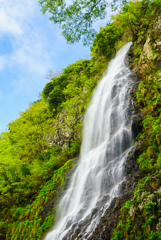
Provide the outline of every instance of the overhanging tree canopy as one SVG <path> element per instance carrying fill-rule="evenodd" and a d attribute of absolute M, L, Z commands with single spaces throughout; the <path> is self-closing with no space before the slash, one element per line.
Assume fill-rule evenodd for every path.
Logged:
<path fill-rule="evenodd" d="M 62 35 L 64 36 L 68 43 L 72 43 L 77 42 L 82 38 L 84 45 L 90 44 L 93 40 L 95 36 L 96 32 L 94 28 L 92 27 L 94 22 L 100 19 L 104 19 L 107 14 L 107 6 L 111 6 L 112 10 L 116 10 L 119 4 L 125 4 L 127 0 L 114 0 L 110 1 L 106 0 L 73 0 L 70 5 L 68 0 L 39 0 L 40 7 L 43 14 L 48 11 L 51 15 L 50 20 L 52 20 L 56 23 L 60 24 L 60 28 L 62 29 Z"/>

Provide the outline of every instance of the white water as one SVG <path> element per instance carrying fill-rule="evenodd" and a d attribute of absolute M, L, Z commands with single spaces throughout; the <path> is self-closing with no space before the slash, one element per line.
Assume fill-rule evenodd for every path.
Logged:
<path fill-rule="evenodd" d="M 132 43 L 128 43 L 118 51 L 115 58 L 109 63 L 108 69 L 105 77 L 102 79 L 94 93 L 92 100 L 85 117 L 84 128 L 84 133 L 81 151 L 81 155 L 79 164 L 71 179 L 69 187 L 59 204 L 58 209 L 59 220 L 58 220 L 54 229 L 46 235 L 45 240 L 58 240 L 89 239 L 94 230 L 97 226 L 106 209 L 108 208 L 113 198 L 121 194 L 120 185 L 123 180 L 124 182 L 124 170 L 123 166 L 129 151 L 124 151 L 131 146 L 130 145 L 132 141 L 131 122 L 132 114 L 128 114 L 129 107 L 128 94 L 133 84 L 131 77 L 131 71 L 126 67 L 124 62 L 125 56 Z"/>

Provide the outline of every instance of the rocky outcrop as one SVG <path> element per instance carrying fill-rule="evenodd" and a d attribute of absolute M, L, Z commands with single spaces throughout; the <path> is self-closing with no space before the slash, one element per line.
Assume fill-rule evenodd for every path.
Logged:
<path fill-rule="evenodd" d="M 150 44 L 150 37 L 148 37 L 143 47 L 142 58 L 144 56 L 148 58 L 149 60 L 151 56 L 152 56 L 153 52 L 152 48 Z"/>
<path fill-rule="evenodd" d="M 70 145 L 71 140 L 76 140 L 81 138 L 80 133 L 80 131 L 76 131 L 75 126 L 79 121 L 80 125 L 83 121 L 83 114 L 80 114 L 78 111 L 77 115 L 72 117 L 67 115 L 67 109 L 62 109 L 62 110 L 57 116 L 52 129 L 53 129 L 46 137 L 48 147 L 49 146 L 55 145 L 59 145 L 61 147 L 69 147 Z"/>
<path fill-rule="evenodd" d="M 122 226 L 126 227 L 126 231 L 122 232 L 122 233 L 119 239 L 123 240 L 124 239 L 130 236 L 129 240 L 130 239 L 137 239 L 138 236 L 141 236 L 141 239 L 151 239 L 151 235 L 153 240 L 154 239 L 158 239 L 159 240 L 161 235 L 161 220 L 160 216 L 161 196 L 161 190 L 160 186 L 161 182 L 161 178 L 157 176 L 151 177 L 151 175 L 147 173 L 143 175 L 145 176 L 146 174 L 146 181 L 142 182 L 142 183 L 139 188 L 137 186 L 137 194 L 135 191 L 135 196 L 131 198 L 126 207 L 122 208 L 119 218 L 121 222 L 121 224 L 117 224 L 117 230 L 122 230 Z M 128 230 L 127 227 L 127 217 L 128 219 Z M 133 232 L 133 236 L 131 236 L 131 235 L 132 230 Z M 141 178 L 143 177 L 142 175 Z"/>
<path fill-rule="evenodd" d="M 151 29 L 151 32 L 150 37 L 151 41 L 152 49 L 155 49 L 155 51 L 161 51 L 161 37 L 160 39 L 161 33 L 161 14 L 159 14 L 156 19 L 155 24 L 154 23 Z"/>

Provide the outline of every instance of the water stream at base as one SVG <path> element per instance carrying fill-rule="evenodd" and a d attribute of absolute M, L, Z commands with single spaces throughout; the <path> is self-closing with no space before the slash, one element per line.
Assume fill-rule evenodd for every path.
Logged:
<path fill-rule="evenodd" d="M 132 74 L 131 72 L 125 64 L 125 57 L 132 43 L 127 43 L 118 51 L 114 59 L 110 61 L 106 74 L 97 86 L 86 114 L 84 122 L 84 131 L 80 161 L 76 169 L 71 178 L 69 186 L 65 194 L 60 201 L 58 208 L 58 220 L 53 230 L 46 235 L 45 240 L 58 240 L 89 239 L 99 222 L 105 211 L 109 206 L 113 198 L 121 194 L 121 183 L 125 180 L 124 171 L 124 163 L 128 154 L 132 140 L 131 122 L 132 122 L 133 113 L 129 111 L 129 104 L 128 95 L 133 85 Z"/>

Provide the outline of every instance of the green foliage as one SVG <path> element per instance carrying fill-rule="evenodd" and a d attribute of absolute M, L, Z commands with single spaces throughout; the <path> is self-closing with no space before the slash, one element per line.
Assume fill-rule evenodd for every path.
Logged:
<path fill-rule="evenodd" d="M 9 124 L 9 132 L 3 134 L 0 141 L 0 198 L 1 204 L 7 207 L 10 203 L 17 205 L 24 204 L 27 199 L 33 197 L 37 192 L 44 180 L 50 176 L 49 173 L 52 174 L 55 168 L 54 166 L 54 160 L 50 165 L 46 163 L 44 165 L 44 171 L 42 168 L 42 163 L 37 159 L 37 155 L 44 151 L 47 147 L 46 137 L 51 129 L 53 121 L 52 114 L 48 108 L 48 104 L 42 99 L 32 104 L 31 104 L 30 108 L 21 114 L 20 117 L 13 122 Z M 65 161 L 57 161 L 57 168 L 61 166 Z M 55 152 L 52 153 L 56 156 L 58 154 Z"/>
<path fill-rule="evenodd" d="M 45 150 L 38 154 L 37 157 L 40 161 L 45 161 L 49 160 L 52 156 L 53 155 L 55 155 L 62 152 L 62 148 L 58 145 L 54 145 L 50 147 L 49 147 Z"/>
<path fill-rule="evenodd" d="M 1 218 L 5 217 L 6 211 L 13 206 L 24 206 L 28 200 L 32 201 L 38 193 L 42 186 L 48 180 L 49 180 L 55 171 L 65 164 L 67 160 L 78 154 L 79 148 L 79 143 L 72 142 L 71 147 L 67 148 L 63 151 L 59 145 L 47 146 L 47 138 L 50 133 L 54 121 L 53 116 L 48 107 L 48 105 L 43 99 L 31 105 L 29 109 L 22 113 L 21 113 L 20 117 L 13 122 L 9 124 L 10 130 L 9 132 L 1 134 L 0 145 L 0 203 L 3 208 L 0 213 Z"/>
<path fill-rule="evenodd" d="M 123 29 L 118 25 L 117 25 L 114 23 L 104 26 L 106 27 L 103 28 L 102 26 L 98 34 L 96 35 L 93 46 L 91 48 L 92 55 L 97 59 L 102 56 L 104 56 L 109 60 L 113 57 L 116 52 L 116 45 L 121 38 L 123 33 Z"/>
<path fill-rule="evenodd" d="M 150 70 L 152 73 L 146 76 L 141 83 L 139 87 L 139 90 L 137 94 L 137 98 L 140 105 L 143 110 L 145 115 L 143 123 L 143 128 L 144 126 L 145 131 L 141 136 L 140 134 L 140 138 L 144 139 L 144 147 L 145 151 L 140 155 L 138 160 L 141 169 L 149 169 L 153 170 L 161 167 L 160 159 L 161 147 L 160 149 L 161 135 L 159 129 L 160 129 L 161 117 L 160 111 L 161 105 L 161 85 L 159 81 L 160 75 L 159 75 L 161 71 L 152 72 L 151 68 Z M 155 67 L 154 70 L 155 71 Z"/>
<path fill-rule="evenodd" d="M 88 98 L 90 94 L 96 85 L 98 79 L 101 75 L 105 69 L 105 67 L 107 63 L 103 58 L 102 60 L 98 62 L 94 62 L 91 60 L 80 60 L 66 67 L 62 73 L 61 76 L 53 78 L 50 82 L 46 84 L 45 88 L 43 90 L 43 97 L 47 100 L 49 104 L 49 107 L 52 111 L 54 108 L 55 112 L 59 112 L 62 108 L 68 106 L 68 109 L 71 109 L 71 111 L 74 111 L 73 106 L 78 113 L 78 109 L 82 103 L 82 101 L 86 101 L 90 99 Z M 71 115 L 74 114 L 73 112 Z"/>
<path fill-rule="evenodd" d="M 126 209 L 127 211 L 131 209 L 130 208 L 132 204 L 130 201 L 127 201 L 121 210 Z"/>
<path fill-rule="evenodd" d="M 10 143 L 14 145 L 14 154 L 18 156 L 19 156 L 20 159 L 25 159 L 30 158 L 30 162 L 34 157 L 35 159 L 36 154 L 39 153 L 46 148 L 46 139 L 45 137 L 51 128 L 53 122 L 52 115 L 48 108 L 48 104 L 42 99 L 39 101 L 31 104 L 30 108 L 20 114 L 20 117 L 13 122 L 9 123 L 8 128 L 9 126 L 9 132 L 8 137 L 10 141 Z"/>
<path fill-rule="evenodd" d="M 62 91 L 66 86 L 67 85 L 66 76 L 69 74 L 66 74 L 56 77 L 53 78 L 52 81 L 48 82 L 45 87 L 43 91 L 43 97 L 48 100 L 49 104 L 49 108 L 52 110 L 53 108 L 56 112 L 60 103 L 65 99 L 63 94 Z M 70 72 L 69 73 L 70 75 Z"/>
<path fill-rule="evenodd" d="M 143 50 L 143 46 L 147 38 L 147 31 L 152 37 L 156 34 L 152 34 L 153 28 L 153 24 L 155 23 L 155 19 L 161 6 L 161 0 L 158 1 L 139 1 L 131 2 L 123 8 L 123 13 L 121 12 L 112 19 L 118 20 L 118 24 L 122 25 L 132 36 L 134 42 L 132 49 L 135 59 L 133 63 L 134 68 L 137 65 L 140 69 L 139 75 L 141 79 L 137 95 L 137 102 L 135 103 L 143 113 L 144 117 L 143 124 L 143 130 L 137 138 L 143 143 L 142 153 L 137 160 L 139 164 L 139 168 L 149 174 L 140 180 L 135 190 L 134 197 L 123 206 L 119 215 L 119 222 L 114 231 L 113 234 L 112 240 L 136 239 L 140 240 L 161 239 L 161 228 L 156 230 L 156 225 L 159 224 L 160 214 L 160 207 L 158 199 L 160 198 L 160 194 L 154 191 L 155 186 L 151 185 L 152 175 L 160 177 L 160 169 L 161 167 L 160 162 L 161 150 L 160 146 L 161 138 L 160 134 L 161 118 L 160 110 L 161 98 L 161 83 L 159 82 L 161 71 L 156 68 L 156 61 L 158 53 L 155 51 L 149 59 L 145 58 L 142 54 Z"/>
<path fill-rule="evenodd" d="M 78 42 L 81 38 L 83 35 L 83 41 L 84 45 L 89 44 L 92 42 L 95 36 L 96 32 L 92 27 L 94 22 L 99 19 L 103 19 L 106 17 L 107 11 L 107 7 L 111 5 L 111 8 L 116 10 L 117 7 L 121 5 L 126 3 L 126 0 L 120 1 L 113 0 L 111 3 L 105 0 L 92 0 L 94 1 L 88 0 L 90 1 L 82 0 L 75 0 L 69 5 L 66 0 L 60 1 L 61 0 L 51 1 L 43 0 L 39 0 L 39 5 L 40 3 L 42 13 L 48 12 L 52 15 L 50 18 L 54 23 L 58 23 L 59 24 L 61 29 L 62 29 L 62 34 L 69 43 L 71 43 Z"/>
<path fill-rule="evenodd" d="M 81 144 L 79 140 L 75 141 L 72 139 L 70 142 L 69 154 L 72 154 L 79 153 L 80 149 L 80 144 Z"/>
<path fill-rule="evenodd" d="M 147 182 L 145 183 L 146 178 L 144 179 L 143 179 L 139 182 L 133 198 L 129 201 L 127 201 L 123 207 L 121 209 L 119 216 L 119 222 L 117 226 L 114 230 L 112 240 L 136 239 L 140 240 L 151 239 L 160 239 L 161 229 L 161 227 L 159 231 L 156 231 L 156 224 L 158 224 L 161 215 L 160 214 L 160 206 L 158 202 L 155 202 L 156 197 L 160 197 L 159 196 L 157 192 L 155 197 L 151 198 L 154 195 L 147 192 L 146 191 L 146 187 L 148 187 L 148 183 Z"/>
<path fill-rule="evenodd" d="M 155 202 L 148 202 L 145 207 L 145 209 L 149 210 L 153 210 L 152 209 L 154 210 L 156 207 L 157 203 Z"/>
<path fill-rule="evenodd" d="M 161 174 L 161 135 L 160 131 L 161 119 L 161 86 L 159 82 L 161 71 L 156 68 L 153 59 L 158 57 L 158 51 L 154 52 L 149 60 L 142 56 L 143 45 L 145 42 L 148 28 L 152 26 L 153 21 L 161 3 L 160 0 L 151 1 L 145 0 L 140 1 L 131 1 L 123 7 L 117 15 L 112 16 L 111 23 L 100 29 L 91 48 L 92 60 L 80 60 L 64 69 L 60 76 L 53 77 L 46 85 L 42 93 L 42 99 L 32 103 L 26 111 L 21 113 L 19 118 L 9 124 L 9 131 L 0 135 L 0 227 L 0 238 L 9 239 L 42 239 L 43 235 L 51 226 L 55 218 L 55 214 L 56 204 L 52 211 L 46 215 L 45 219 L 41 219 L 41 212 L 45 203 L 46 205 L 49 199 L 53 197 L 58 200 L 58 192 L 60 187 L 63 186 L 65 174 L 69 168 L 74 164 L 69 159 L 76 157 L 79 153 L 81 140 L 82 122 L 83 116 L 89 104 L 93 91 L 104 72 L 110 59 L 114 56 L 115 52 L 126 42 L 130 40 L 134 40 L 133 50 L 135 57 L 134 64 L 142 65 L 143 61 L 147 64 L 142 74 L 142 78 L 137 95 L 137 103 L 144 114 L 144 119 L 143 123 L 144 131 L 137 138 L 144 142 L 143 151 L 138 160 L 140 169 L 148 171 L 151 173 Z M 54 22 L 62 23 L 63 33 L 68 42 L 78 41 L 83 34 L 86 37 L 85 42 L 92 39 L 95 34 L 92 30 L 87 31 L 87 23 L 96 19 L 104 16 L 106 9 L 106 5 L 105 1 L 74 1 L 68 8 L 65 4 L 65 1 L 50 1 L 42 0 L 40 3 L 43 13 L 50 11 Z M 148 193 L 144 194 L 144 187 L 152 180 L 149 175 L 139 183 L 134 195 L 134 201 L 128 201 L 121 210 L 121 215 L 119 224 L 114 232 L 112 240 L 131 239 L 158 239 L 161 234 L 161 229 L 156 233 L 152 227 L 156 224 L 161 213 L 160 206 L 154 201 L 145 205 L 143 211 L 143 228 L 139 229 L 135 226 L 136 216 L 130 218 L 129 211 L 133 206 L 138 207 L 139 202 L 144 201 Z M 61 129 L 68 132 L 70 129 L 71 135 L 69 141 L 69 146 L 63 146 L 56 140 L 49 141 L 51 137 L 55 137 Z M 139 219 L 142 219 L 141 213 L 137 212 Z M 153 33 L 153 42 L 157 36 Z M 79 28 L 75 25 L 82 24 Z M 137 196 L 141 196 L 139 201 Z M 66 125 L 61 124 L 64 121 Z M 75 21 L 71 22 L 74 17 Z M 78 14 L 82 11 L 82 15 Z M 87 15 L 92 10 L 91 14 Z"/>
<path fill-rule="evenodd" d="M 44 192 L 44 198 L 37 203 L 37 196 L 42 195 L 43 187 L 46 183 L 49 188 L 50 178 L 55 174 L 61 177 L 60 169 L 70 159 L 78 155 L 80 149 L 82 125 L 82 118 L 91 98 L 92 92 L 107 66 L 107 59 L 103 56 L 97 60 L 80 60 L 64 69 L 60 76 L 54 77 L 45 87 L 42 94 L 42 99 L 31 104 L 28 110 L 21 113 L 19 118 L 9 124 L 9 131 L 0 135 L 0 206 L 2 206 L 0 213 L 1 224 L 0 230 L 3 234 L 3 238 L 10 239 L 19 239 L 20 235 L 25 239 L 41 239 L 45 231 L 50 228 L 55 216 L 53 215 L 46 216 L 44 223 L 38 214 L 42 211 L 43 202 L 51 196 L 50 192 Z M 61 127 L 65 131 L 72 131 L 69 146 L 65 146 L 61 147 L 53 142 L 49 145 L 50 139 L 57 134 Z M 57 124 L 64 117 L 66 125 Z M 64 180 L 61 180 L 60 186 L 64 185 Z M 57 180 L 54 176 L 54 184 L 57 184 Z M 51 183 L 51 187 L 56 186 Z"/>
<path fill-rule="evenodd" d="M 43 188 L 40 190 L 38 195 L 34 201 L 30 204 L 25 207 L 20 207 L 12 206 L 8 215 L 3 218 L 4 220 L 0 222 L 0 231 L 4 231 L 3 230 L 5 226 L 6 232 L 6 240 L 18 239 L 16 240 L 22 239 L 26 240 L 31 239 L 40 240 L 46 231 L 52 227 L 55 217 L 56 203 L 54 208 L 48 214 L 45 219 L 42 219 L 41 214 L 43 210 L 45 204 L 47 204 L 53 197 L 57 203 L 58 199 L 58 194 L 60 190 L 60 186 L 64 184 L 65 175 L 70 169 L 73 165 L 73 160 L 69 160 L 64 166 L 55 171 L 53 176 L 51 180 L 47 181 Z M 9 221 L 7 220 L 10 215 Z"/>
<path fill-rule="evenodd" d="M 160 0 L 140 0 L 142 1 L 136 0 L 138 1 L 129 1 L 129 3 L 124 5 L 120 12 L 115 16 L 112 17 L 113 21 L 114 19 L 116 24 L 122 28 L 123 28 L 125 33 L 126 33 L 126 36 L 130 35 L 132 36 L 132 40 L 135 41 L 139 39 L 140 43 L 141 41 L 143 42 L 144 41 L 144 37 L 146 33 L 149 26 L 155 18 L 156 14 L 156 12 L 160 6 L 161 3 Z M 137 50 L 138 52 L 142 49 L 138 48 Z"/>

